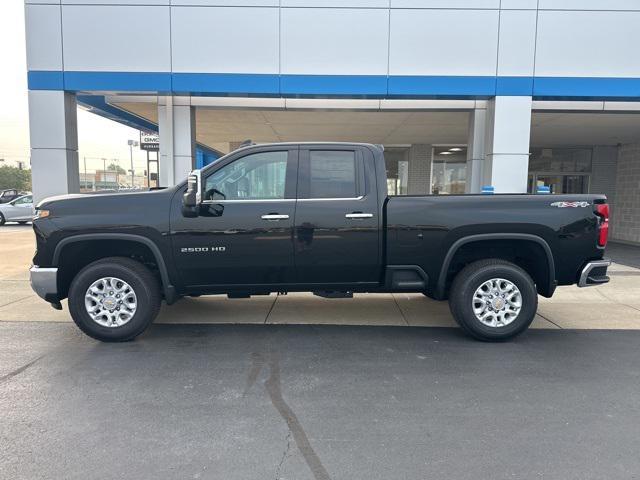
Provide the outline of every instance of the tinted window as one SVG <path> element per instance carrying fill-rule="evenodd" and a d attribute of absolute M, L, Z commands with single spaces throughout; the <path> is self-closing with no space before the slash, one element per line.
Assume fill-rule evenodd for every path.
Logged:
<path fill-rule="evenodd" d="M 288 152 L 284 151 L 278 152 L 265 152 L 250 154 L 236 160 L 210 175 L 205 181 L 204 200 L 281 199 L 285 198 L 285 184 Z"/>
<path fill-rule="evenodd" d="M 351 151 L 310 151 L 310 187 L 309 198 L 353 198 L 357 196 L 356 181 L 356 163 L 355 152 Z"/>

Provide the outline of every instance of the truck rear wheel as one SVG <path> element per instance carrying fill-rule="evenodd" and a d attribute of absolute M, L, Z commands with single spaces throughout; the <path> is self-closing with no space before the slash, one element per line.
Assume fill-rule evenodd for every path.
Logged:
<path fill-rule="evenodd" d="M 161 299 L 159 282 L 145 266 L 138 262 L 127 258 L 113 257 L 99 260 L 90 264 L 81 270 L 72 281 L 69 292 L 69 309 L 74 322 L 84 333 L 98 340 L 106 342 L 119 342 L 132 340 L 139 335 L 153 322 L 159 311 Z"/>
<path fill-rule="evenodd" d="M 535 317 L 538 301 L 536 288 L 532 279 L 524 270 L 513 263 L 498 259 L 487 259 L 470 263 L 456 275 L 450 291 L 449 301 L 450 309 L 455 320 L 465 331 L 477 339 L 485 341 L 502 341 L 515 337 L 527 329 Z"/>

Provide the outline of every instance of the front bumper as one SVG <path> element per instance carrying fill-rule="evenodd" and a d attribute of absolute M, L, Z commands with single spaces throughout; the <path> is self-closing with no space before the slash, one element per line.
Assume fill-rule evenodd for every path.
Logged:
<path fill-rule="evenodd" d="M 30 283 L 32 288 L 38 296 L 51 303 L 58 302 L 57 279 L 58 268 L 43 268 L 36 266 L 32 266 L 30 269 Z"/>
<path fill-rule="evenodd" d="M 602 259 L 588 262 L 582 269 L 578 282 L 578 287 L 584 287 L 600 285 L 609 282 L 610 278 L 606 275 L 607 269 L 611 264 L 610 259 Z"/>

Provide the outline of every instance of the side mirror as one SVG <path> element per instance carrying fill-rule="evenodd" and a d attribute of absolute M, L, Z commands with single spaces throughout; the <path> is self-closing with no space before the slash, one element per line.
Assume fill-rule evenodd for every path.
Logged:
<path fill-rule="evenodd" d="M 199 208 L 201 203 L 201 174 L 200 170 L 194 170 L 189 174 L 187 181 L 187 190 L 183 196 L 182 205 L 182 212 L 185 217 L 197 217 Z"/>

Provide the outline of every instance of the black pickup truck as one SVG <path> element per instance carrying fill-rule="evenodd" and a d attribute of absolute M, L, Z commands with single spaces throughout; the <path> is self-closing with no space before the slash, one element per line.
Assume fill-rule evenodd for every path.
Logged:
<path fill-rule="evenodd" d="M 419 292 L 439 300 L 448 299 L 453 316 L 466 332 L 481 340 L 505 340 L 522 332 L 533 322 L 539 295 L 551 298 L 557 286 L 576 284 L 581 287 L 606 283 L 609 261 L 603 258 L 608 232 L 608 206 L 604 195 L 538 195 L 504 194 L 492 195 L 388 196 L 383 148 L 367 144 L 331 143 L 287 143 L 248 146 L 233 152 L 174 187 L 156 191 L 98 195 L 71 195 L 46 199 L 39 204 L 33 224 L 38 246 L 30 273 L 33 290 L 57 309 L 67 296 L 72 318 L 85 333 L 102 341 L 125 341 L 140 335 L 155 318 L 163 298 L 168 305 L 182 297 L 224 293 L 233 298 L 308 290 L 325 297 L 353 296 L 353 292 Z"/>

